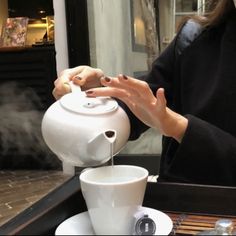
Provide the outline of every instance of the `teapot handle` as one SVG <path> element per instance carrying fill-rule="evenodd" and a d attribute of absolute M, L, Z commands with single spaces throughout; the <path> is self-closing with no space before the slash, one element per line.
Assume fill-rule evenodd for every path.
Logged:
<path fill-rule="evenodd" d="M 72 93 L 77 93 L 75 94 L 82 97 L 86 97 L 86 96 L 85 92 L 82 91 L 80 86 L 75 84 L 73 81 L 70 81 L 69 83 L 71 90 Z"/>
<path fill-rule="evenodd" d="M 78 85 L 77 85 L 72 81 L 69 82 L 69 83 L 71 90 L 71 92 L 75 93 L 74 92 L 78 93 L 82 93 L 81 87 Z"/>

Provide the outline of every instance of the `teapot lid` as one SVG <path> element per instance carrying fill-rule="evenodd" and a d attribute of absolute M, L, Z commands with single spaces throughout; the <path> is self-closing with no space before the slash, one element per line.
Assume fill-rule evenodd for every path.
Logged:
<path fill-rule="evenodd" d="M 113 111 L 117 109 L 118 105 L 117 101 L 109 97 L 97 97 L 95 98 L 87 97 L 84 92 L 79 93 L 75 93 L 73 92 L 63 96 L 59 101 L 62 107 L 70 111 L 82 114 L 95 115 L 108 113 Z"/>

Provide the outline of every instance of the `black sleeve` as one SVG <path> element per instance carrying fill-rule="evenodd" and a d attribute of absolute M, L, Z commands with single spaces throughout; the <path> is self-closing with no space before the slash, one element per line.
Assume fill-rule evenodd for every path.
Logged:
<path fill-rule="evenodd" d="M 228 133 L 209 123 L 191 115 L 186 115 L 189 121 L 189 123 L 186 132 L 180 145 L 176 144 L 174 140 L 170 143 L 169 148 L 165 154 L 167 158 L 171 155 L 170 159 L 165 161 L 165 166 L 164 173 L 171 181 L 171 179 L 194 183 L 224 185 L 235 185 L 236 181 L 236 138 Z M 171 149 L 177 150 L 174 156 L 171 153 Z"/>

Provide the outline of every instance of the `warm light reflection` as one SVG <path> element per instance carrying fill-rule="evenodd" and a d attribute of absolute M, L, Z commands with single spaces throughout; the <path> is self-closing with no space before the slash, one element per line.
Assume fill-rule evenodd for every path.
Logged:
<path fill-rule="evenodd" d="M 143 22 L 142 18 L 138 17 L 135 17 L 134 22 L 134 31 L 135 41 L 137 44 L 146 45 L 145 28 L 144 22 Z"/>
<path fill-rule="evenodd" d="M 38 23 L 34 24 L 30 24 L 29 23 L 28 28 L 46 28 L 47 26 L 47 24 L 45 23 Z"/>

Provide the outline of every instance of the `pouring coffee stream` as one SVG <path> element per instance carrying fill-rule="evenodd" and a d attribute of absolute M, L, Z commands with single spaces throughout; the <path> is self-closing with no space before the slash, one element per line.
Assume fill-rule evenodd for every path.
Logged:
<path fill-rule="evenodd" d="M 118 105 L 117 101 L 109 97 L 97 97 L 93 98 L 87 97 L 85 93 L 81 90 L 79 86 L 75 85 L 71 82 L 70 85 L 72 89 L 71 93 L 65 95 L 60 99 L 51 105 L 45 113 L 42 122 L 42 134 L 45 141 L 48 146 L 58 157 L 64 163 L 66 163 L 72 166 L 87 167 L 99 166 L 111 159 L 113 164 L 113 156 L 117 154 L 127 143 L 130 132 L 130 126 L 129 119 L 124 110 Z"/>

